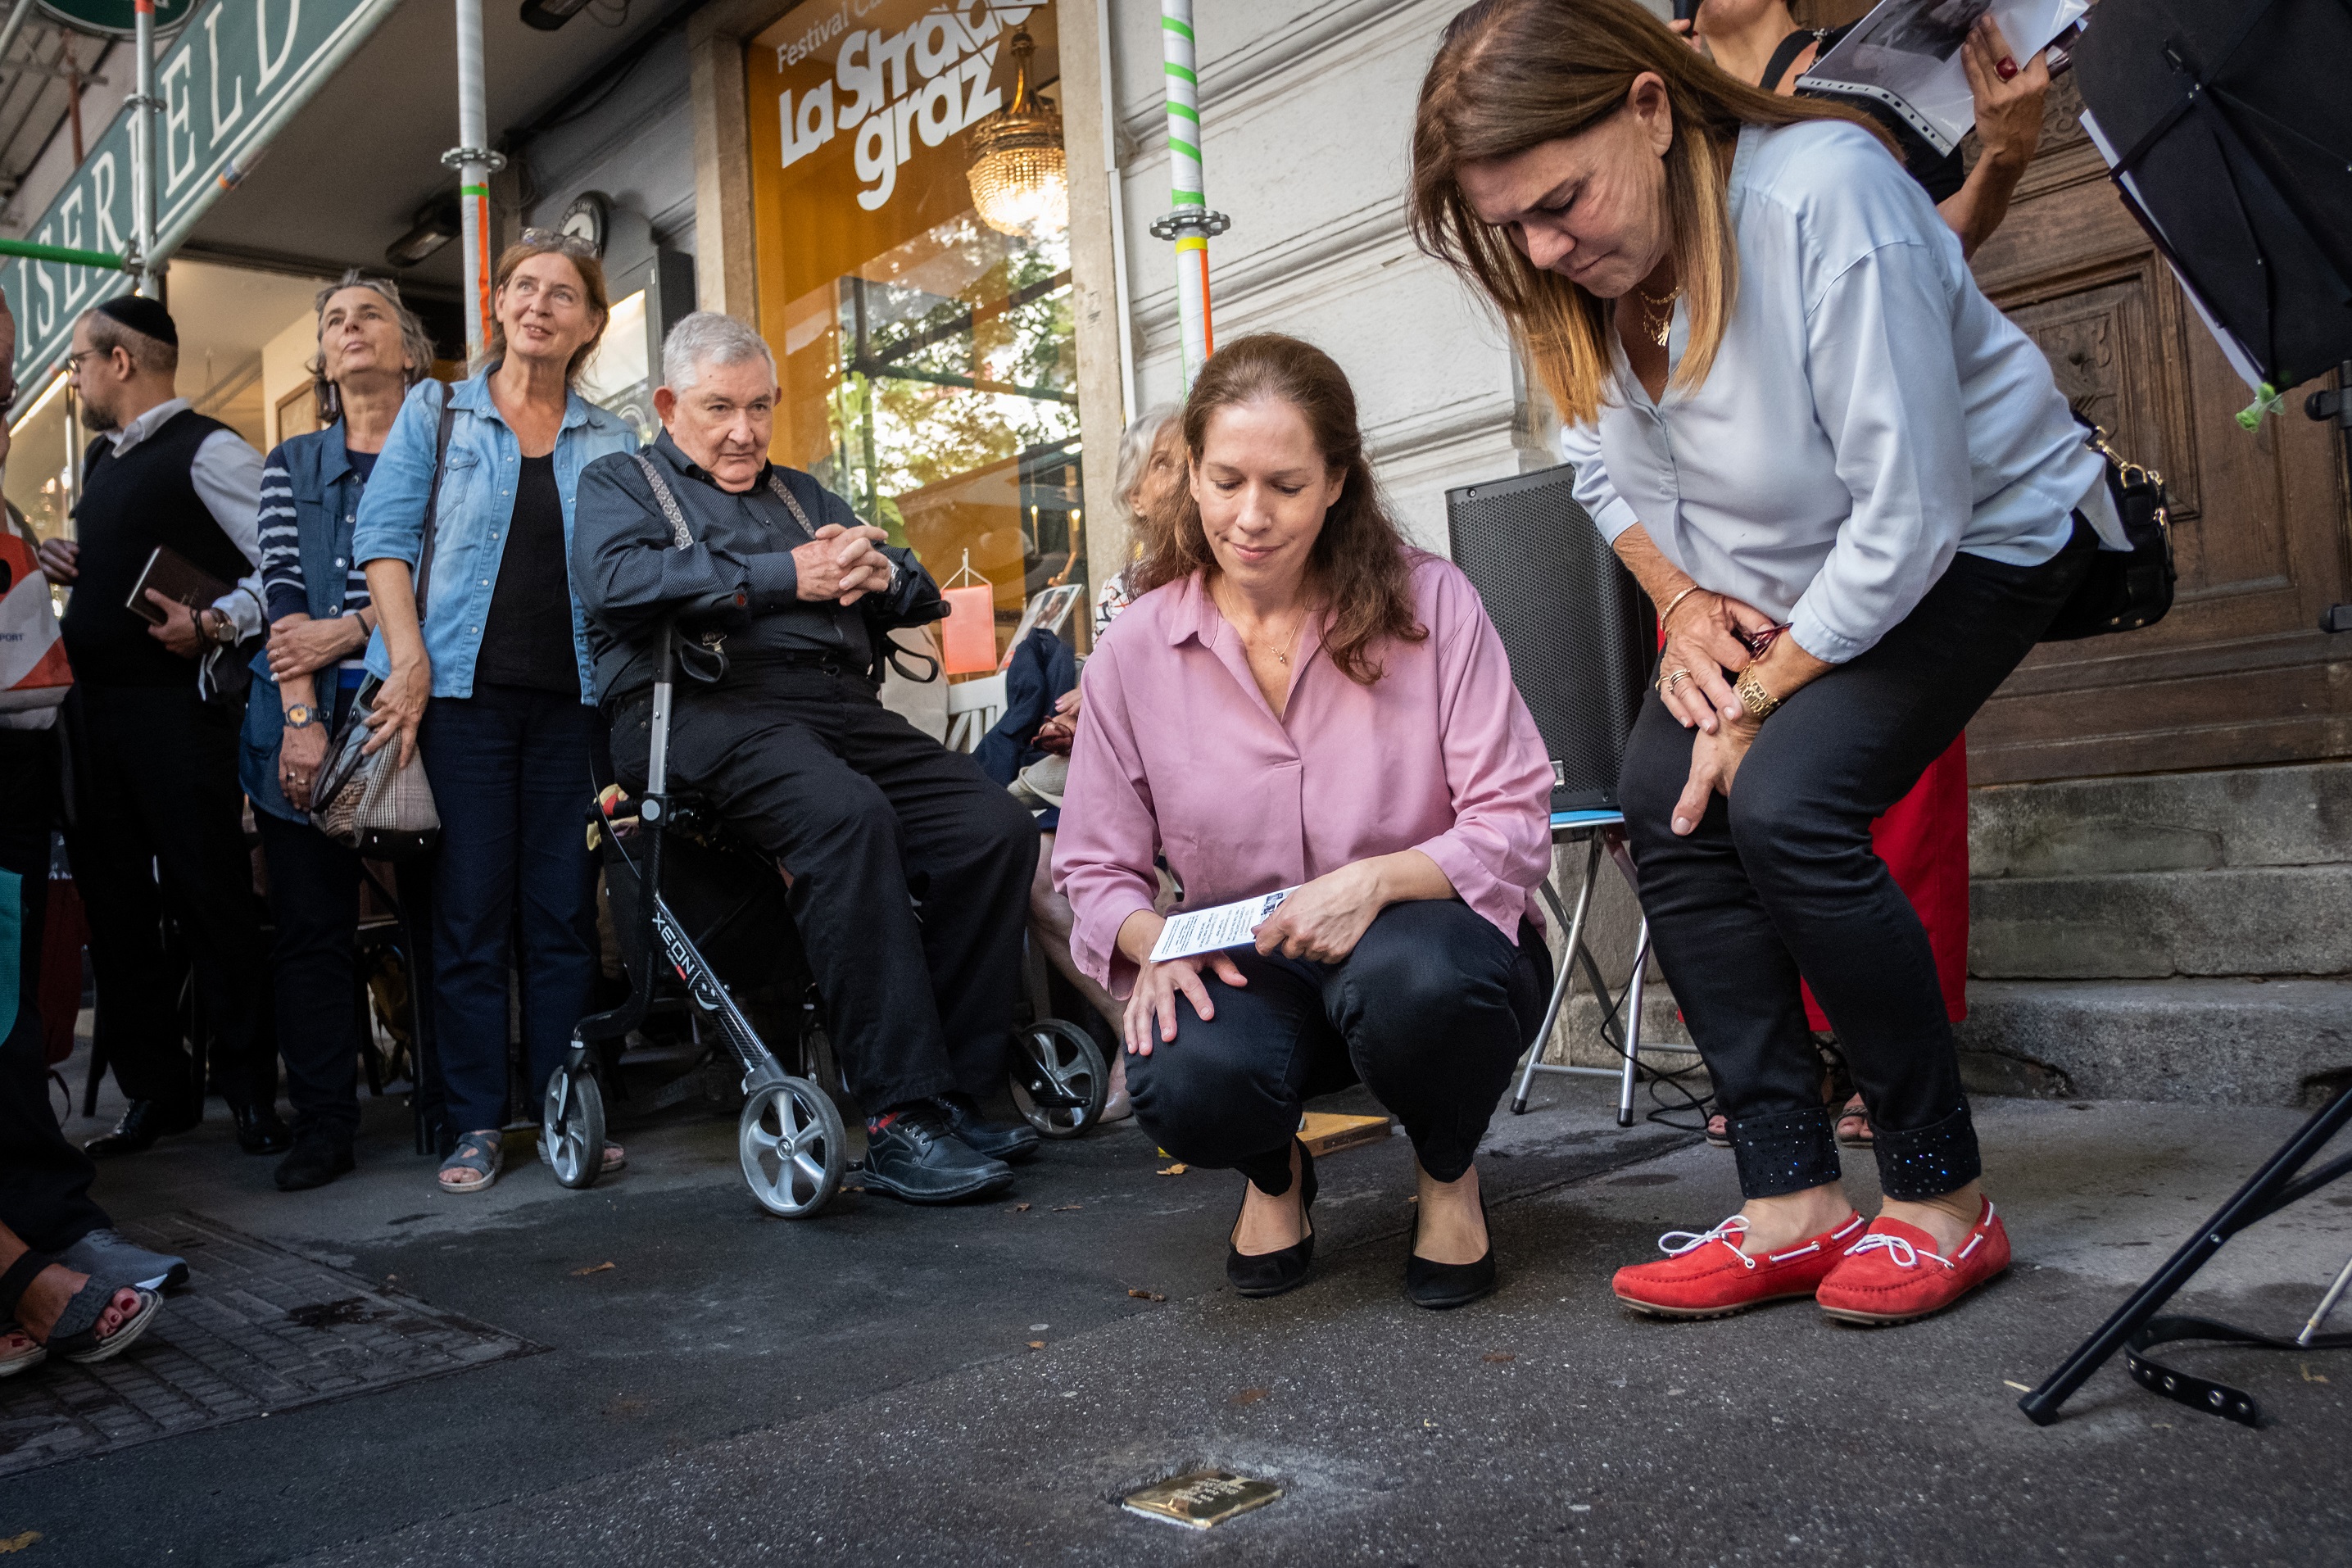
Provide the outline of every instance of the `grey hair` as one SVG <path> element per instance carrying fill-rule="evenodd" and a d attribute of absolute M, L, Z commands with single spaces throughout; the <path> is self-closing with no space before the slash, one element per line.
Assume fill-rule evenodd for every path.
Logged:
<path fill-rule="evenodd" d="M 669 331 L 662 346 L 662 383 L 676 394 L 693 387 L 706 365 L 726 366 L 759 360 L 766 363 L 772 382 L 775 379 L 776 366 L 773 353 L 762 337 L 752 328 L 733 318 L 718 312 L 698 310 L 683 317 Z"/>
<path fill-rule="evenodd" d="M 1150 456 L 1160 434 L 1181 413 L 1176 405 L 1160 404 L 1139 414 L 1123 430 L 1117 451 L 1112 492 L 1114 513 L 1119 523 L 1134 537 L 1137 521 L 1129 498 L 1143 479 Z"/>
<path fill-rule="evenodd" d="M 430 375 L 436 353 L 429 333 L 419 317 L 403 303 L 396 281 L 351 268 L 337 282 L 320 289 L 314 298 L 315 337 L 322 337 L 324 311 L 334 295 L 352 287 L 376 292 L 390 307 L 400 330 L 403 357 L 410 363 L 401 374 L 404 389 Z M 322 427 L 333 426 L 342 416 L 339 388 L 325 376 L 323 350 L 313 355 L 305 366 L 312 379 L 318 415 Z"/>

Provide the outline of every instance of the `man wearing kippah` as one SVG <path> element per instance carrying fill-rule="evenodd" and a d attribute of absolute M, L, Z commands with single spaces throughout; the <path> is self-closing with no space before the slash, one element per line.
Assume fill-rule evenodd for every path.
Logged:
<path fill-rule="evenodd" d="M 94 1158 L 135 1153 L 201 1120 L 203 1093 L 182 1043 L 176 985 L 159 936 L 165 910 L 178 917 L 210 1035 L 213 1079 L 234 1111 L 239 1145 L 254 1154 L 285 1150 L 291 1136 L 275 1111 L 276 1061 L 268 1032 L 265 954 L 235 768 L 238 714 L 200 689 L 200 668 L 236 665 L 234 657 L 210 658 L 263 629 L 257 585 L 260 455 L 226 426 L 196 412 L 174 391 L 179 334 L 159 301 L 126 294 L 86 310 L 76 324 L 69 369 L 87 426 L 100 434 L 87 451 L 74 541 L 46 540 L 39 550 L 45 574 L 74 588 L 61 627 L 77 681 L 66 715 L 74 769 L 68 849 L 89 917 L 97 1005 L 94 1041 L 131 1103 L 115 1129 L 85 1145 Z M 212 603 L 191 607 L 148 591 L 148 615 L 134 614 L 129 601 L 160 548 L 230 588 Z"/>

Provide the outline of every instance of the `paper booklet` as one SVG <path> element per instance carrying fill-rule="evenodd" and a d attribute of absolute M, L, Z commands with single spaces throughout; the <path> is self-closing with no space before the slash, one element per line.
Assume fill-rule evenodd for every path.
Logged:
<path fill-rule="evenodd" d="M 1156 963 L 1249 944 L 1258 928 L 1296 889 L 1295 887 L 1216 907 L 1171 915 L 1150 956 Z"/>
<path fill-rule="evenodd" d="M 1974 123 L 1973 99 L 1958 50 L 1976 19 L 1990 10 L 2021 66 L 2088 10 L 2088 0 L 1883 0 L 1833 48 L 1800 79 L 1797 89 L 1809 96 L 1883 104 L 1927 142 L 1938 156 L 1948 156 Z"/>

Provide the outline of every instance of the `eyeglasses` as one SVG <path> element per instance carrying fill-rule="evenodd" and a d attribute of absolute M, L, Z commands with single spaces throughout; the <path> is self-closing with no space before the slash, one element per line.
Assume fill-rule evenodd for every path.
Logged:
<path fill-rule="evenodd" d="M 570 234 L 558 229 L 541 227 L 528 227 L 521 230 L 519 239 L 520 244 L 543 251 L 555 251 L 575 258 L 597 259 L 600 255 L 598 247 L 584 237 Z"/>
<path fill-rule="evenodd" d="M 69 374 L 78 374 L 79 363 L 82 359 L 89 357 L 110 357 L 113 350 L 110 348 L 79 351 L 70 353 L 66 362 Z"/>

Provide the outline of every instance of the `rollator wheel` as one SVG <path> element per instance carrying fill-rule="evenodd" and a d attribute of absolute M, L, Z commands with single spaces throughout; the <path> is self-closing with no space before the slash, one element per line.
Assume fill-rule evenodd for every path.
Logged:
<path fill-rule="evenodd" d="M 830 1097 L 805 1078 L 789 1077 L 752 1091 L 739 1121 L 739 1150 L 743 1173 L 753 1195 L 769 1211 L 785 1218 L 806 1218 L 821 1210 L 839 1189 L 849 1152 L 841 1118 Z"/>
<path fill-rule="evenodd" d="M 1013 1100 L 1029 1124 L 1045 1138 L 1058 1140 L 1076 1137 L 1093 1124 L 1102 1112 L 1108 1092 L 1108 1071 L 1098 1046 L 1084 1029 L 1063 1019 L 1047 1018 L 1016 1031 L 1017 1055 L 1009 1079 Z"/>
<path fill-rule="evenodd" d="M 606 1121 L 600 1084 L 593 1072 L 559 1067 L 551 1078 L 543 1103 L 540 1154 L 564 1187 L 578 1189 L 591 1186 L 602 1173 L 605 1139 Z"/>

